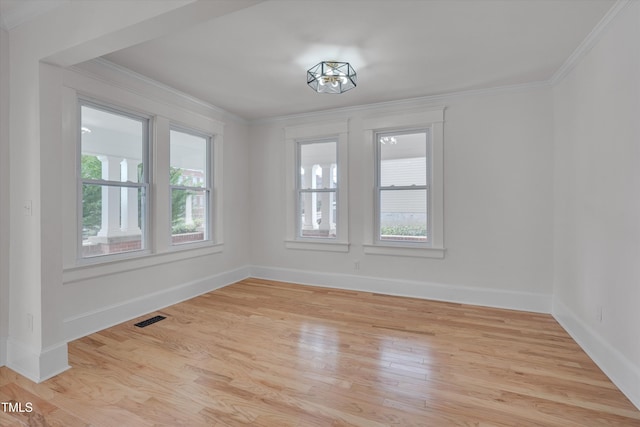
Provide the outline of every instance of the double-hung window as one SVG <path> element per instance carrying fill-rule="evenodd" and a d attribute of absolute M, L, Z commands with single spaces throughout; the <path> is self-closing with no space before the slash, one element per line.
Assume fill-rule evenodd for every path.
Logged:
<path fill-rule="evenodd" d="M 444 141 L 443 136 L 444 108 L 422 111 L 413 111 L 397 114 L 363 119 L 365 159 L 371 159 L 365 170 L 364 182 L 370 190 L 363 192 L 364 205 L 370 208 L 364 210 L 363 222 L 364 228 L 364 253 L 372 254 L 440 258 L 444 258 L 444 172 Z"/>
<path fill-rule="evenodd" d="M 211 240 L 210 234 L 211 166 L 211 136 L 200 133 L 196 131 L 175 127 L 170 130 L 170 169 L 169 173 L 171 218 L 171 245 L 177 245 Z"/>
<path fill-rule="evenodd" d="M 297 236 L 301 238 L 312 238 L 335 239 L 337 235 L 336 231 L 337 225 L 337 185 L 338 181 L 337 170 L 337 143 L 335 139 L 315 141 L 297 141 L 297 161 L 299 173 L 296 186 L 297 200 Z"/>
<path fill-rule="evenodd" d="M 427 157 L 430 152 L 429 130 L 423 129 L 376 133 L 376 187 L 375 191 L 376 223 L 376 242 L 424 245 L 429 243 L 430 232 L 428 210 L 428 196 L 430 176 L 428 169 L 431 160 Z"/>
<path fill-rule="evenodd" d="M 83 259 L 136 251 L 145 251 L 148 246 L 147 239 L 149 179 L 149 169 L 148 165 L 149 149 L 150 118 L 86 100 L 80 100 L 80 147 L 79 184 L 81 221 L 79 258 Z"/>
<path fill-rule="evenodd" d="M 347 144 L 348 130 L 348 121 L 338 121 L 295 126 L 285 128 L 286 150 L 286 183 L 287 191 L 286 204 L 287 205 L 285 247 L 292 249 L 314 250 L 344 252 L 349 251 L 348 234 L 348 174 L 346 173 L 348 148 Z"/>

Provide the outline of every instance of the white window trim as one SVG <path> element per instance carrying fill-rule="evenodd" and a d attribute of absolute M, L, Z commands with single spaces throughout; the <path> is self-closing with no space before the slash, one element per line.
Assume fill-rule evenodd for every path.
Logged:
<path fill-rule="evenodd" d="M 286 157 L 285 162 L 286 177 L 285 181 L 286 187 L 286 224 L 285 247 L 289 249 L 310 250 L 337 252 L 349 252 L 348 229 L 348 175 L 347 171 L 348 157 L 348 120 L 341 121 L 309 124 L 288 127 L 284 128 Z M 296 184 L 299 173 L 296 169 L 297 163 L 297 147 L 298 141 L 324 140 L 328 138 L 336 138 L 337 144 L 337 168 L 338 180 L 336 193 L 337 197 L 337 221 L 336 225 L 337 237 L 330 239 L 308 238 L 299 237 L 297 231 L 298 223 L 296 202 L 297 198 L 297 189 Z"/>
<path fill-rule="evenodd" d="M 364 168 L 365 173 L 364 180 L 366 190 L 363 195 L 363 204 L 371 209 L 364 209 L 363 225 L 364 229 L 363 251 L 367 254 L 403 256 L 434 258 L 444 258 L 445 251 L 444 238 L 444 106 L 427 110 L 407 112 L 408 113 L 366 118 L 363 122 L 365 160 L 369 166 Z M 399 242 L 382 242 L 377 240 L 376 221 L 377 210 L 375 206 L 376 179 L 375 174 L 377 158 L 376 153 L 377 147 L 375 139 L 376 132 L 401 131 L 406 129 L 428 129 L 430 134 L 431 142 L 430 164 L 427 169 L 431 174 L 431 182 L 428 193 L 428 214 L 431 234 L 428 245 L 410 245 Z"/>
<path fill-rule="evenodd" d="M 169 230 L 169 245 L 172 250 L 197 247 L 203 247 L 211 245 L 215 240 L 216 231 L 213 227 L 212 214 L 215 200 L 213 198 L 213 190 L 215 182 L 213 182 L 213 173 L 215 158 L 213 157 L 215 136 L 211 134 L 194 128 L 172 123 L 170 126 L 170 130 L 184 133 L 195 136 L 201 137 L 206 139 L 206 154 L 207 158 L 205 176 L 205 187 L 188 187 L 191 189 L 205 191 L 207 195 L 207 204 L 205 208 L 207 224 L 206 225 L 206 232 L 203 240 L 199 241 L 174 244 L 172 241 L 172 234 Z M 169 211 L 169 227 L 171 231 L 172 194 L 172 191 L 176 186 L 169 184 L 169 195 L 168 199 Z"/>
<path fill-rule="evenodd" d="M 204 125 L 195 125 L 158 116 L 155 121 L 156 128 L 155 133 L 154 150 L 156 154 L 153 160 L 156 173 L 153 183 L 154 197 L 155 204 L 152 208 L 152 219 L 154 224 L 167 224 L 167 227 L 160 226 L 155 229 L 155 253 L 190 251 L 196 249 L 211 249 L 213 254 L 221 252 L 224 246 L 223 235 L 223 199 L 222 195 L 223 177 L 223 123 L 211 120 L 207 120 Z M 209 240 L 177 245 L 172 245 L 170 227 L 171 220 L 169 171 L 170 155 L 170 132 L 172 128 L 181 129 L 211 136 L 209 159 L 210 177 Z"/>
<path fill-rule="evenodd" d="M 101 105 L 114 106 L 119 110 L 150 118 L 151 129 L 149 168 L 149 213 L 147 250 L 90 258 L 78 259 L 79 220 L 83 213 L 75 208 L 75 214 L 63 217 L 64 236 L 63 241 L 63 279 L 64 283 L 149 267 L 199 256 L 207 256 L 224 252 L 223 217 L 223 137 L 224 123 L 198 113 L 164 104 L 104 83 L 70 73 L 63 74 L 62 101 L 62 138 L 73 143 L 63 144 L 64 152 L 62 174 L 64 183 L 63 197 L 64 203 L 78 206 L 78 178 L 76 170 L 79 166 L 80 123 L 78 111 L 78 99 L 85 99 Z M 170 221 L 167 206 L 169 183 L 169 133 L 170 123 L 213 135 L 212 148 L 213 161 L 212 166 L 213 185 L 211 192 L 213 203 L 211 211 L 211 241 L 174 248 L 168 245 L 170 230 L 165 225 Z"/>

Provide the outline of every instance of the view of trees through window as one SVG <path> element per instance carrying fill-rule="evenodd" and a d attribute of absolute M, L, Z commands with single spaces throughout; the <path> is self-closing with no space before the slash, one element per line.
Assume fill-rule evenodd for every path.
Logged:
<path fill-rule="evenodd" d="M 117 110 L 111 107 L 98 105 L 88 101 L 81 101 L 80 106 L 81 119 L 80 130 L 80 141 L 81 149 L 79 182 L 82 200 L 81 245 L 80 257 L 85 258 L 141 250 L 145 249 L 146 218 L 147 208 L 145 195 L 148 188 L 148 177 L 144 171 L 149 138 L 149 118 Z"/>
<path fill-rule="evenodd" d="M 181 244 L 199 241 L 208 240 L 208 220 L 210 187 L 209 178 L 209 166 L 210 138 L 196 133 L 184 130 L 170 129 L 170 156 L 169 175 L 171 198 L 171 228 L 172 244 Z"/>
<path fill-rule="evenodd" d="M 95 185 L 83 185 L 83 191 L 82 195 L 83 203 L 83 239 L 97 234 L 101 227 L 102 215 L 102 187 Z M 202 219 L 197 219 L 190 224 L 186 224 L 184 219 L 186 214 L 188 198 L 198 195 L 194 190 L 184 190 L 182 191 L 172 191 L 171 197 L 172 221 L 172 235 L 197 232 L 198 227 L 202 226 Z M 102 165 L 96 156 L 87 155 L 83 155 L 81 169 L 82 179 L 100 180 L 102 172 Z M 170 170 L 170 185 L 184 185 L 188 186 L 193 185 L 192 179 L 184 176 L 181 169 L 172 167 Z M 140 217 L 141 212 L 137 213 Z"/>
<path fill-rule="evenodd" d="M 184 223 L 187 209 L 187 203 L 190 196 L 192 197 L 196 195 L 195 191 L 189 189 L 180 191 L 174 190 L 171 195 L 172 225 L 172 235 L 174 235 L 195 232 L 202 223 L 202 219 L 199 218 L 189 224 Z M 170 185 L 174 186 L 179 185 L 184 185 L 189 186 L 193 184 L 190 179 L 184 177 L 181 169 L 172 167 L 170 169 Z"/>
<path fill-rule="evenodd" d="M 102 197 L 102 189 L 98 186 L 91 186 L 83 185 L 83 192 L 82 196 L 83 204 L 83 240 L 89 236 L 93 236 L 97 235 L 101 225 Z M 83 155 L 81 161 L 81 173 L 83 179 L 92 179 L 97 180 L 101 179 L 102 169 L 101 163 L 96 156 Z"/>

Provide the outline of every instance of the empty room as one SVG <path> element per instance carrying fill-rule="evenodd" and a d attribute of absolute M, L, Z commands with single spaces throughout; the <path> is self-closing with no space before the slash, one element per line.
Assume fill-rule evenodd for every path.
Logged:
<path fill-rule="evenodd" d="M 640 0 L 0 0 L 0 426 L 362 426 L 640 426 Z"/>

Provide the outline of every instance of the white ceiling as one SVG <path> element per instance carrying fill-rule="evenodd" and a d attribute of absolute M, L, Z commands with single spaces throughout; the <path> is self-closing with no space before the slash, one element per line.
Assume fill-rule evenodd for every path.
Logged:
<path fill-rule="evenodd" d="M 614 0 L 426 0 L 420 1 L 390 0 L 384 1 L 270 0 L 196 26 L 184 32 L 150 41 L 106 56 L 108 60 L 164 83 L 248 119 L 255 119 L 446 93 L 548 80 L 580 44 L 613 4 Z M 306 70 L 322 60 L 350 61 L 358 73 L 358 87 L 341 95 L 317 94 L 306 86 Z"/>
<path fill-rule="evenodd" d="M 0 28 L 11 29 L 16 27 L 23 23 L 62 5 L 71 0 L 0 0 Z"/>
<path fill-rule="evenodd" d="M 256 5 L 211 20 L 184 31 L 143 43 L 105 56 L 108 60 L 248 119 L 256 119 L 455 92 L 545 81 L 549 80 L 614 4 L 614 0 L 268 0 Z M 317 94 L 306 86 L 306 70 L 322 60 L 349 61 L 358 72 L 358 87 L 341 95 Z M 17 4 L 59 5 L 67 0 L 0 0 L 0 20 L 15 26 L 21 16 Z"/>

